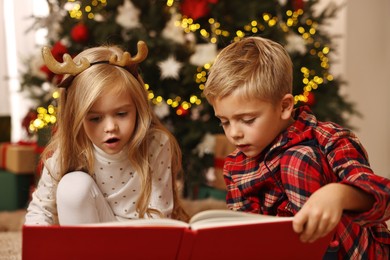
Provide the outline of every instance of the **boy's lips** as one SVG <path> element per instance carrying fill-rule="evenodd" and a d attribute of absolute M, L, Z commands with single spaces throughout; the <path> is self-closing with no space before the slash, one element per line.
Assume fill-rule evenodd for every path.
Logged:
<path fill-rule="evenodd" d="M 248 144 L 239 144 L 241 145 L 236 145 L 236 149 L 237 148 L 240 150 L 245 150 L 249 148 L 251 146 Z"/>

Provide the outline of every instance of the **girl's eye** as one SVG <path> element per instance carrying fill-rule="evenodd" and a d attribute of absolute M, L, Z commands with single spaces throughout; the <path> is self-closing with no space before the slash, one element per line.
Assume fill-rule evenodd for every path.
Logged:
<path fill-rule="evenodd" d="M 118 112 L 117 115 L 121 117 L 124 117 L 129 113 L 125 111 L 121 112 Z"/>
<path fill-rule="evenodd" d="M 88 120 L 88 121 L 93 122 L 98 122 L 102 119 L 101 118 L 100 116 L 91 116 L 93 117 L 89 117 Z"/>

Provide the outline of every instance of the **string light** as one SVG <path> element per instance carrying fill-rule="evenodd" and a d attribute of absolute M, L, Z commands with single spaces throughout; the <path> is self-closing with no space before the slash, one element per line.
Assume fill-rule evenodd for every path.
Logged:
<path fill-rule="evenodd" d="M 278 25 L 284 32 L 288 32 L 291 28 L 295 27 L 299 24 L 299 20 L 304 13 L 302 9 L 295 10 L 297 11 L 286 10 L 287 20 L 283 21 L 269 13 L 263 13 L 261 17 L 262 21 L 253 20 L 248 24 L 243 27 L 243 30 L 237 30 L 233 39 L 235 41 L 239 41 L 247 35 L 247 33 L 255 34 L 266 29 L 266 26 L 271 27 Z M 180 22 L 176 22 L 177 26 L 181 26 L 185 33 L 191 33 L 198 32 L 203 38 L 208 39 L 210 43 L 217 43 L 217 36 L 229 37 L 229 31 L 221 29 L 221 24 L 213 18 L 208 19 L 210 30 L 203 28 L 191 18 L 183 16 Z M 302 68 L 303 77 L 302 82 L 304 84 L 302 93 L 294 97 L 295 103 L 308 101 L 309 92 L 317 88 L 326 81 L 333 80 L 333 75 L 327 74 L 322 77 L 318 76 L 315 71 L 307 72 L 308 68 Z M 317 23 L 310 19 L 306 19 L 305 24 L 309 27 L 306 29 L 302 26 L 297 27 L 297 31 L 308 44 L 314 42 L 313 36 L 317 33 Z M 320 42 L 315 42 L 313 49 L 309 50 L 310 55 L 317 55 L 321 62 L 321 67 L 325 69 L 329 69 L 329 59 L 327 56 L 329 53 L 329 46 L 321 47 Z M 169 99 L 165 102 L 173 108 L 180 107 L 184 109 L 189 109 L 188 103 L 200 105 L 201 99 L 194 95 L 190 97 L 190 103 L 186 100 L 181 101 L 181 97 L 177 97 L 174 101 Z M 199 90 L 203 91 L 208 69 L 211 67 L 211 64 L 206 64 L 202 67 L 198 67 L 197 71 L 194 77 L 195 82 L 198 84 Z M 159 104 L 165 100 L 161 97 L 155 99 L 152 91 L 150 89 L 150 98 L 154 104 Z M 174 0 L 167 0 L 167 7 L 173 7 Z"/>
<path fill-rule="evenodd" d="M 295 10 L 297 11 L 287 10 L 286 13 L 287 17 L 286 21 L 282 21 L 268 13 L 263 13 L 262 18 L 263 22 L 255 20 L 244 26 L 242 30 L 237 30 L 235 33 L 234 41 L 238 41 L 245 37 L 248 33 L 255 34 L 266 29 L 266 26 L 273 27 L 277 25 L 286 33 L 292 28 L 298 26 L 300 17 L 304 13 L 302 9 Z M 185 33 L 193 33 L 199 31 L 199 34 L 210 42 L 216 44 L 219 36 L 226 37 L 230 36 L 229 31 L 222 29 L 220 23 L 213 18 L 208 19 L 210 31 L 201 27 L 200 23 L 195 23 L 193 19 L 184 16 L 174 24 L 182 27 Z M 317 33 L 318 24 L 310 19 L 306 19 L 305 24 L 309 27 L 306 29 L 302 26 L 297 27 L 297 31 L 307 43 L 312 43 L 314 47 L 309 50 L 310 55 L 317 56 L 321 61 L 320 65 L 325 70 L 329 69 L 329 59 L 327 56 L 330 52 L 329 46 L 323 46 L 318 42 L 314 42 L 313 36 Z M 308 102 L 309 93 L 317 88 L 326 81 L 331 81 L 335 78 L 326 71 L 322 77 L 317 75 L 316 71 L 303 67 L 301 69 L 302 76 L 303 92 L 294 96 L 295 105 L 299 102 Z M 94 11 L 98 11 L 107 5 L 107 0 L 92 0 L 90 5 L 85 5 L 83 10 L 81 6 L 82 1 L 68 0 L 67 9 L 71 18 L 80 19 L 85 15 L 90 19 L 94 19 L 95 16 Z M 57 108 L 50 104 L 47 108 L 41 107 L 37 107 L 37 118 L 30 123 L 29 130 L 35 132 L 49 125 L 55 124 L 57 120 Z M 165 103 L 175 109 L 177 115 L 181 116 L 194 105 L 199 105 L 203 102 L 201 98 L 194 94 L 192 94 L 187 102 L 177 95 L 174 99 L 168 98 Z M 198 67 L 193 80 L 198 84 L 199 91 L 203 92 L 207 76 L 207 72 L 213 64 L 207 63 L 202 67 Z M 147 83 L 144 88 L 148 91 L 148 99 L 155 105 L 161 104 L 165 99 L 161 96 L 156 96 Z M 174 6 L 174 0 L 167 0 L 166 5 L 170 8 Z M 53 99 L 59 98 L 59 92 L 53 92 Z"/>
<path fill-rule="evenodd" d="M 29 129 L 30 132 L 36 132 L 40 129 L 44 128 L 50 125 L 54 125 L 57 121 L 57 107 L 53 105 L 49 105 L 47 108 L 43 107 L 38 107 L 36 111 L 37 111 L 37 118 L 33 120 L 30 122 Z M 59 92 L 55 91 L 52 95 L 53 98 L 56 99 L 59 97 Z"/>
<path fill-rule="evenodd" d="M 235 41 L 239 41 L 247 35 L 247 33 L 255 34 L 266 29 L 266 26 L 271 27 L 278 25 L 284 32 L 288 32 L 292 28 L 298 26 L 301 17 L 304 13 L 302 9 L 294 10 L 286 10 L 287 20 L 283 21 L 269 13 L 264 13 L 261 15 L 262 21 L 253 20 L 248 24 L 244 26 L 242 30 L 237 30 L 233 39 Z M 175 22 L 175 26 L 182 26 L 184 33 L 193 33 L 197 32 L 211 43 L 217 44 L 219 36 L 226 37 L 230 36 L 229 31 L 222 29 L 220 23 L 214 18 L 208 18 L 209 29 L 202 28 L 200 24 L 195 22 L 192 18 L 183 16 L 180 21 Z M 307 102 L 307 97 L 309 92 L 316 88 L 325 81 L 333 80 L 333 76 L 329 74 L 323 77 L 317 76 L 315 71 L 311 71 L 311 74 L 306 73 L 307 68 L 302 68 L 303 77 L 302 81 L 304 85 L 302 93 L 295 96 L 295 103 L 302 102 Z M 99 6 L 104 6 L 107 4 L 106 0 L 93 0 L 90 5 L 85 6 L 83 11 L 81 8 L 80 1 L 68 0 L 69 3 L 73 3 L 72 7 L 69 11 L 70 16 L 76 19 L 80 19 L 86 12 L 91 20 L 94 16 L 93 9 Z M 308 27 L 299 26 L 296 30 L 306 42 L 310 43 L 314 42 L 313 36 L 316 34 L 318 24 L 310 19 L 306 19 L 305 23 Z M 312 56 L 316 55 L 320 59 L 322 68 L 329 69 L 329 60 L 327 57 L 330 51 L 328 46 L 322 47 L 319 42 L 315 42 L 313 48 L 308 51 Z M 191 104 L 200 105 L 202 100 L 195 95 L 192 95 L 189 101 L 183 100 L 179 96 L 173 99 L 168 99 L 164 102 L 173 108 L 181 107 L 184 109 L 189 109 Z M 207 71 L 211 66 L 211 64 L 206 64 L 202 67 L 198 67 L 194 79 L 197 84 L 200 91 L 203 91 L 206 80 Z M 148 98 L 155 104 L 159 104 L 165 100 L 160 96 L 156 96 L 146 83 L 145 87 L 148 91 Z M 167 0 L 166 5 L 170 8 L 174 7 L 174 0 Z M 308 77 L 313 74 L 313 78 Z"/>
<path fill-rule="evenodd" d="M 86 1 L 82 1 L 68 0 L 67 5 L 66 3 L 65 7 L 68 11 L 70 17 L 74 19 L 81 20 L 85 14 L 88 19 L 94 19 L 95 17 L 95 12 L 97 13 L 103 8 L 107 5 L 107 0 L 94 0 L 90 1 L 90 4 L 86 4 Z M 84 8 L 82 8 L 81 4 L 85 4 Z"/>

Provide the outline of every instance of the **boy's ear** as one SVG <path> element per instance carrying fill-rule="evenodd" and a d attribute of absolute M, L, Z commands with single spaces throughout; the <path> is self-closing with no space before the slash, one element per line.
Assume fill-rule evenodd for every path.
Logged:
<path fill-rule="evenodd" d="M 282 99 L 280 105 L 281 103 L 281 110 L 282 110 L 281 114 L 281 118 L 285 120 L 287 120 L 291 118 L 293 109 L 294 107 L 294 98 L 292 94 L 286 94 Z"/>

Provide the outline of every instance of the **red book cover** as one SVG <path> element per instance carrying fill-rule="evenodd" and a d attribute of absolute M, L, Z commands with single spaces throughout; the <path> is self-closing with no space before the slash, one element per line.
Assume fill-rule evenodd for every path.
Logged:
<path fill-rule="evenodd" d="M 288 218 L 269 216 L 224 210 L 207 210 L 194 216 L 189 223 L 168 219 L 145 219 L 122 222 L 107 223 L 73 226 L 23 226 L 22 256 L 23 260 L 36 259 L 44 260 L 49 259 L 168 259 L 188 260 L 221 259 L 227 260 L 232 259 L 322 259 L 332 238 L 331 234 L 313 243 L 300 243 L 299 236 L 292 230 L 292 218 Z"/>

